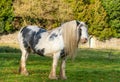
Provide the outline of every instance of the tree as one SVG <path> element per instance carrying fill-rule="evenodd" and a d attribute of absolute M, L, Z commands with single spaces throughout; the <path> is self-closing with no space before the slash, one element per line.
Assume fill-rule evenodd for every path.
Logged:
<path fill-rule="evenodd" d="M 12 0 L 1 0 L 0 5 L 0 33 L 6 32 L 10 32 L 14 30 L 12 25 L 13 17 L 13 11 L 12 4 Z"/>
<path fill-rule="evenodd" d="M 108 26 L 107 21 L 107 16 L 106 12 L 103 7 L 100 1 L 101 0 L 90 0 L 86 2 L 82 0 L 81 0 L 75 4 L 77 4 L 77 6 L 75 6 L 75 8 L 74 12 L 76 12 L 75 14 L 75 18 L 81 20 L 86 21 L 88 23 L 89 33 L 89 34 L 97 37 L 98 39 L 103 40 L 107 39 L 113 36 L 114 30 Z"/>
<path fill-rule="evenodd" d="M 66 0 L 14 0 L 14 1 L 13 5 L 15 10 L 14 12 L 16 17 L 22 17 L 23 21 L 23 26 L 25 25 L 32 24 L 36 24 L 40 26 L 44 26 L 48 28 L 46 29 L 51 29 L 51 28 L 59 26 L 61 22 L 64 22 L 68 20 L 71 20 L 72 16 L 71 13 L 72 13 L 71 9 L 70 5 L 71 6 Z"/>
<path fill-rule="evenodd" d="M 54 28 L 67 21 L 73 20 L 77 20 L 84 21 L 88 23 L 88 26 L 89 34 L 95 36 L 99 38 L 97 39 L 103 40 L 108 39 L 112 37 L 119 37 L 120 35 L 120 11 L 120 1 L 118 0 L 102 0 L 102 2 L 101 4 L 101 0 L 14 0 L 13 6 L 14 8 L 14 13 L 17 18 L 22 18 L 17 20 L 21 21 L 20 22 L 21 26 L 24 26 L 30 24 L 36 24 L 39 26 L 43 26 L 47 28 L 47 29 L 51 29 Z M 116 3 L 118 4 L 115 4 Z M 113 4 L 115 5 L 112 5 Z"/>
<path fill-rule="evenodd" d="M 107 13 L 108 17 L 108 22 L 110 27 L 115 31 L 114 36 L 115 37 L 119 37 L 120 39 L 120 0 L 102 0 L 102 3 Z"/>

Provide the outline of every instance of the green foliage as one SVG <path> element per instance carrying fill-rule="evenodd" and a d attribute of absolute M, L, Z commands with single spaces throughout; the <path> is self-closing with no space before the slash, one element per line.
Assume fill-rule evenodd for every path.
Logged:
<path fill-rule="evenodd" d="M 103 40 L 108 39 L 112 37 L 120 37 L 120 1 L 118 0 L 13 0 L 15 1 L 11 0 L 7 1 L 8 0 L 2 0 L 0 4 L 0 10 L 1 8 L 0 15 L 0 33 L 5 32 L 9 32 L 15 29 L 19 29 L 23 26 L 28 25 L 36 25 L 45 27 L 46 29 L 50 29 L 54 28 L 67 21 L 73 20 L 77 20 L 84 21 L 88 23 L 89 33 L 89 35 L 92 35 L 98 37 L 99 40 Z M 15 17 L 13 22 L 13 7 L 14 9 L 14 13 Z M 13 27 L 14 25 L 14 29 Z"/>
<path fill-rule="evenodd" d="M 6 32 L 10 32 L 13 31 L 12 21 L 13 19 L 13 11 L 12 4 L 12 0 L 1 0 L 0 3 L 0 33 Z"/>
<path fill-rule="evenodd" d="M 95 1 L 91 0 L 88 2 L 83 1 L 82 3 L 82 0 L 80 0 L 75 3 L 78 5 L 76 5 L 74 9 L 75 9 L 74 12 L 75 12 L 74 15 L 76 19 L 86 21 L 88 24 L 89 30 L 89 34 L 95 36 L 99 38 L 97 39 L 103 40 L 108 39 L 113 36 L 114 31 L 113 31 L 111 27 L 110 29 L 107 23 L 107 16 L 106 12 L 102 6 L 101 2 L 98 0 L 93 0 Z"/>
<path fill-rule="evenodd" d="M 120 37 L 120 0 L 102 0 L 103 5 L 107 13 L 108 17 L 108 21 L 109 25 L 115 32 L 114 36 L 116 37 Z"/>
<path fill-rule="evenodd" d="M 48 1 L 44 0 L 19 0 L 21 1 L 17 0 L 14 0 L 13 7 L 14 5 L 15 12 L 14 10 L 15 16 L 20 17 L 24 20 L 23 21 L 22 26 L 30 24 L 37 24 L 39 26 L 44 26 L 48 29 L 49 29 L 59 26 L 61 22 L 66 22 L 64 21 L 72 20 L 71 17 L 72 19 L 72 14 L 71 16 L 72 11 L 70 5 L 71 7 L 70 1 L 64 0 L 46 0 Z M 31 22 L 31 19 L 35 21 L 36 22 Z M 40 20 L 35 20 L 38 19 Z M 21 10 L 23 11 L 20 11 Z"/>

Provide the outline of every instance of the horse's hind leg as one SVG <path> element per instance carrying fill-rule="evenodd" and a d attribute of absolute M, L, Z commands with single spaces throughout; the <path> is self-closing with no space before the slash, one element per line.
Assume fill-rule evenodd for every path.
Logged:
<path fill-rule="evenodd" d="M 20 66 L 19 70 L 20 74 L 24 75 L 28 75 L 28 73 L 26 67 L 26 62 L 29 54 L 28 50 L 23 47 L 21 49 L 22 54 L 20 62 Z"/>

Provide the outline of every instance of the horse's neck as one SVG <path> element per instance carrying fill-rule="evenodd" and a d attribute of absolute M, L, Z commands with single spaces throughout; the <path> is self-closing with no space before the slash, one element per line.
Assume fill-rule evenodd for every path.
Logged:
<path fill-rule="evenodd" d="M 53 32 L 54 32 L 61 28 L 62 27 L 58 27 L 51 30 L 48 30 L 47 33 L 50 34 Z"/>

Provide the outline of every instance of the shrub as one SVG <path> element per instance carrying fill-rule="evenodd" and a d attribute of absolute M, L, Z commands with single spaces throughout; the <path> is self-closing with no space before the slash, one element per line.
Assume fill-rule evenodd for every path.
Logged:
<path fill-rule="evenodd" d="M 13 27 L 12 23 L 14 14 L 13 13 L 12 0 L 1 0 L 0 5 L 0 33 L 3 33 L 8 32 L 8 33 L 14 30 Z"/>

